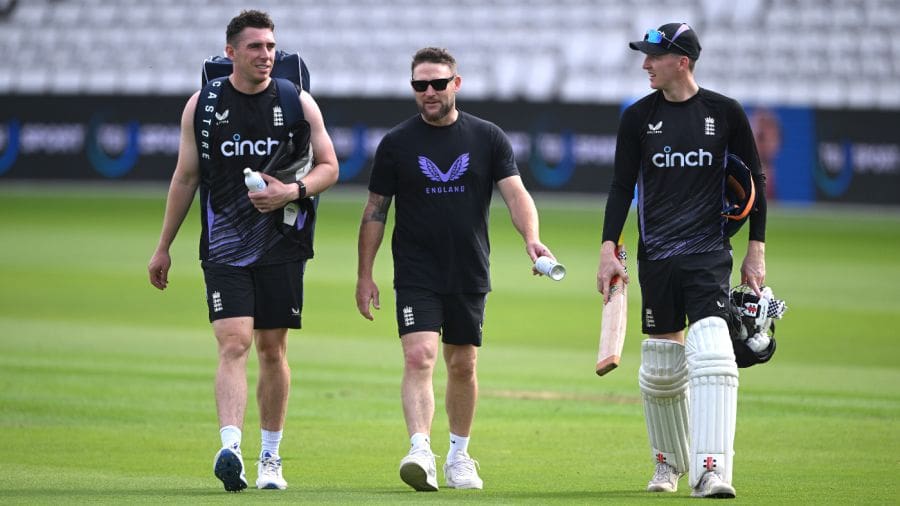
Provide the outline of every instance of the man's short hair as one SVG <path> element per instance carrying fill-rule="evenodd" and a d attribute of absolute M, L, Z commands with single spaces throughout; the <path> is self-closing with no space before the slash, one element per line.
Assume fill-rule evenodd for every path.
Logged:
<path fill-rule="evenodd" d="M 266 12 L 255 10 L 242 10 L 239 15 L 231 19 L 226 29 L 226 43 L 233 46 L 237 44 L 239 34 L 246 28 L 252 28 L 269 29 L 274 32 L 275 28 L 273 21 Z"/>
<path fill-rule="evenodd" d="M 411 73 L 419 64 L 426 63 L 444 64 L 448 66 L 453 74 L 456 74 L 457 68 L 457 64 L 455 59 L 446 48 L 427 47 L 419 50 L 414 55 L 411 65 Z"/>

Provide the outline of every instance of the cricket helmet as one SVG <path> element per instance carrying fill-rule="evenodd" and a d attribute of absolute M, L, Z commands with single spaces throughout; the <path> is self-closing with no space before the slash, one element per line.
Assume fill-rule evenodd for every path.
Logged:
<path fill-rule="evenodd" d="M 725 176 L 723 196 L 723 209 L 721 215 L 725 220 L 725 232 L 727 237 L 731 237 L 743 226 L 756 202 L 756 191 L 751 172 L 744 162 L 737 155 L 729 154 L 725 157 L 724 168 Z"/>
<path fill-rule="evenodd" d="M 748 285 L 742 284 L 732 289 L 730 293 L 731 319 L 729 326 L 732 342 L 738 367 L 746 367 L 769 361 L 774 353 L 776 348 L 774 319 L 781 319 L 787 307 L 784 301 L 776 299 L 770 287 L 766 286 L 761 287 L 762 297 L 758 297 Z"/>

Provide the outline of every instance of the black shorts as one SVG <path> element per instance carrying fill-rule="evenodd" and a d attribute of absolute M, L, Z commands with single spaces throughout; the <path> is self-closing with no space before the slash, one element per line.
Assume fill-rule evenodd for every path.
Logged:
<path fill-rule="evenodd" d="M 639 278 L 642 295 L 642 331 L 646 334 L 661 334 L 680 331 L 686 327 L 685 319 L 691 323 L 710 316 L 721 316 L 728 322 L 729 314 L 728 310 L 732 261 L 732 253 L 729 249 L 711 252 L 672 257 L 656 261 L 644 260 L 638 262 Z"/>
<path fill-rule="evenodd" d="M 443 342 L 449 344 L 482 346 L 482 327 L 487 293 L 438 294 L 421 288 L 407 287 L 395 289 L 397 323 L 400 336 L 413 332 L 426 331 L 433 331 L 441 333 Z"/>
<path fill-rule="evenodd" d="M 301 328 L 301 316 L 303 304 L 303 276 L 305 268 L 305 261 L 261 266 L 238 267 L 204 261 L 201 263 L 205 279 L 210 322 L 221 319 L 233 317 L 254 317 L 254 329 Z"/>

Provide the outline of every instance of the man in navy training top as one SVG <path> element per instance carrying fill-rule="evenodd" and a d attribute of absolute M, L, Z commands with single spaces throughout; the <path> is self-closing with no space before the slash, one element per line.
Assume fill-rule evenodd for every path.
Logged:
<path fill-rule="evenodd" d="M 287 485 L 282 473 L 279 451 L 290 386 L 290 371 L 286 356 L 288 328 L 301 328 L 303 273 L 311 254 L 312 213 L 301 213 L 286 231 L 283 207 L 325 191 L 338 180 L 338 162 L 317 103 L 305 90 L 286 90 L 285 96 L 298 101 L 307 126 L 314 161 L 310 172 L 295 182 L 284 183 L 264 173 L 267 189 L 249 194 L 244 182 L 243 168 L 259 169 L 295 125 L 287 125 L 276 82 L 271 76 L 275 54 L 274 24 L 266 13 L 250 9 L 233 18 L 226 29 L 225 53 L 233 62 L 233 72 L 221 83 L 211 126 L 199 121 L 198 101 L 208 97 L 209 90 L 191 95 L 182 114 L 179 155 L 168 193 L 161 237 L 148 266 L 151 283 L 160 290 L 166 289 L 171 261 L 169 250 L 199 187 L 202 225 L 200 257 L 206 283 L 209 317 L 218 345 L 219 363 L 214 384 L 222 449 L 215 455 L 214 472 L 227 491 L 236 492 L 247 487 L 240 445 L 247 398 L 246 362 L 254 339 L 259 361 L 258 401 L 262 440 L 256 487 L 267 489 L 284 489 Z M 201 127 L 203 135 L 195 134 L 195 127 Z"/>
<path fill-rule="evenodd" d="M 765 279 L 765 231 L 766 217 L 765 182 L 750 125 L 742 108 L 735 100 L 698 86 L 692 72 L 702 50 L 696 33 L 688 24 L 672 23 L 648 31 L 643 40 L 630 43 L 631 48 L 645 53 L 643 67 L 655 91 L 624 110 L 619 126 L 613 178 L 606 207 L 597 279 L 598 290 L 608 299 L 610 280 L 617 275 L 628 281 L 628 274 L 614 253 L 637 185 L 638 191 L 638 269 L 642 298 L 642 331 L 649 336 L 643 343 L 639 379 L 655 472 L 647 488 L 653 492 L 676 492 L 679 477 L 687 473 L 694 497 L 733 497 L 732 468 L 737 402 L 738 371 L 727 324 L 732 254 L 723 211 L 726 155 L 737 155 L 751 170 L 758 198 L 749 218 L 749 244 L 741 269 L 741 279 L 759 295 Z"/>

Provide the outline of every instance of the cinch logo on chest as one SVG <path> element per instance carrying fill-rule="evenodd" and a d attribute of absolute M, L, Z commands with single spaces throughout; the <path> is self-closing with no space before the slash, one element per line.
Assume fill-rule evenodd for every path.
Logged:
<path fill-rule="evenodd" d="M 442 183 L 448 183 L 459 179 L 468 170 L 469 164 L 469 153 L 464 153 L 457 158 L 446 173 L 442 172 L 438 166 L 428 158 L 424 156 L 418 156 L 418 160 L 420 171 L 431 181 Z M 460 193 L 465 191 L 465 185 L 452 185 L 450 186 L 430 186 L 425 188 L 425 193 L 429 194 L 446 193 Z"/>
<path fill-rule="evenodd" d="M 222 142 L 220 149 L 223 156 L 227 157 L 242 156 L 267 156 L 272 153 L 273 149 L 278 146 L 279 141 L 270 137 L 260 140 L 241 140 L 241 134 L 235 133 L 232 138 L 234 140 Z"/>
<path fill-rule="evenodd" d="M 656 153 L 651 156 L 652 165 L 662 168 L 712 166 L 713 162 L 713 154 L 701 148 L 696 151 L 690 151 L 686 153 L 678 152 L 672 152 L 671 146 L 665 146 L 662 153 Z"/>

